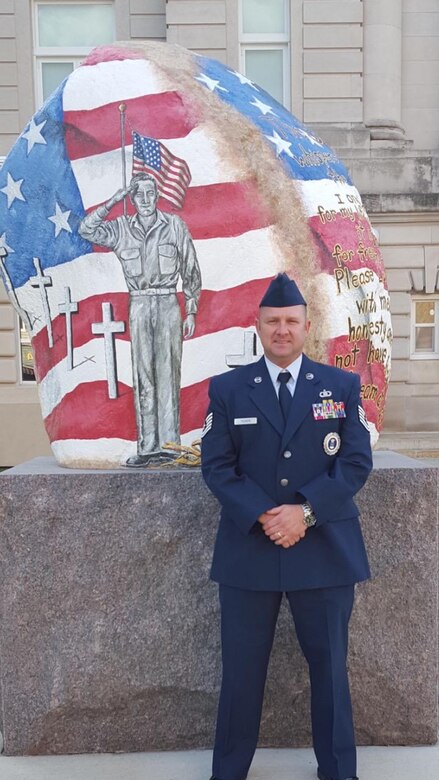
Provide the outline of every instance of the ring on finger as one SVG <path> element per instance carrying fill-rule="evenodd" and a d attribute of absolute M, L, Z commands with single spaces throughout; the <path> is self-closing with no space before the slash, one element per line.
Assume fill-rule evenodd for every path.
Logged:
<path fill-rule="evenodd" d="M 283 536 L 281 532 L 278 531 L 277 534 L 277 536 L 279 540 L 282 539 L 282 535 Z"/>

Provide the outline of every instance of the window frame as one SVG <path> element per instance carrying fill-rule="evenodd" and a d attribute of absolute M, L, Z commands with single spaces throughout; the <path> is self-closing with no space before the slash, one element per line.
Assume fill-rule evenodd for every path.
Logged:
<path fill-rule="evenodd" d="M 411 307 L 410 345 L 410 360 L 430 360 L 439 359 L 439 295 L 435 294 L 419 296 L 412 296 Z M 435 351 L 427 352 L 416 351 L 416 328 L 420 327 L 430 328 L 434 330 Z M 434 303 L 435 313 L 435 321 L 433 325 L 428 323 L 423 324 L 416 322 L 416 303 L 430 301 Z"/>
<path fill-rule="evenodd" d="M 33 358 L 34 368 L 34 378 L 24 380 L 23 371 L 22 346 L 26 346 L 26 343 L 22 339 L 21 333 L 22 331 L 22 324 L 29 340 L 29 344 L 32 348 L 32 339 L 21 320 L 19 314 L 16 314 L 16 321 L 17 325 L 16 327 L 18 347 L 17 354 L 19 371 L 18 372 L 19 379 L 17 383 L 21 386 L 29 386 L 36 385 L 37 381 L 35 377 L 35 363 Z"/>
<path fill-rule="evenodd" d="M 271 50 L 282 50 L 283 54 L 283 104 L 289 111 L 291 108 L 291 35 L 290 12 L 290 0 L 284 0 L 284 17 L 285 33 L 244 33 L 243 28 L 243 9 L 242 0 L 239 0 L 238 9 L 239 53 L 239 66 L 240 70 L 245 76 L 245 52 L 248 50 L 258 50 L 262 51 Z"/>
<path fill-rule="evenodd" d="M 290 39 L 290 27 L 289 0 L 284 0 L 284 23 L 285 33 L 245 33 L 243 30 L 243 0 L 239 0 L 239 31 L 240 41 L 246 43 L 274 42 L 283 43 L 288 43 Z"/>
<path fill-rule="evenodd" d="M 245 53 L 248 51 L 253 51 L 257 50 L 264 51 L 282 51 L 283 55 L 283 95 L 282 104 L 290 111 L 291 103 L 290 95 L 291 91 L 290 78 L 290 70 L 289 65 L 290 59 L 289 48 L 284 44 L 278 44 L 274 43 L 268 44 L 255 44 L 241 44 L 240 51 L 240 70 L 245 76 Z"/>
<path fill-rule="evenodd" d="M 33 51 L 34 94 L 36 107 L 40 107 L 44 103 L 43 90 L 42 67 L 43 63 L 65 63 L 72 64 L 74 71 L 94 47 L 90 46 L 50 47 L 39 45 L 38 6 L 65 5 L 89 6 L 88 0 L 32 0 L 32 29 Z M 94 5 L 112 6 L 113 10 L 114 30 L 114 40 L 116 40 L 116 9 L 115 0 L 92 0 Z"/>
<path fill-rule="evenodd" d="M 59 56 L 53 57 L 46 55 L 44 56 L 34 56 L 35 93 L 36 103 L 38 107 L 43 105 L 45 99 L 43 95 L 43 83 L 42 68 L 43 64 L 59 63 L 72 64 L 73 66 L 72 71 L 76 69 L 81 63 L 84 56 L 75 58 L 66 56 L 63 57 Z"/>

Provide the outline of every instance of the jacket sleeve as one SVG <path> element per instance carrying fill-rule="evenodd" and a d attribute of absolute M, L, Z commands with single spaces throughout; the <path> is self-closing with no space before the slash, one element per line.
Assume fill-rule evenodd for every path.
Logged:
<path fill-rule="evenodd" d="M 116 247 L 119 237 L 119 233 L 117 220 L 105 221 L 108 211 L 105 206 L 101 206 L 96 209 L 84 217 L 80 224 L 78 231 L 81 237 L 90 242 L 113 249 Z"/>
<path fill-rule="evenodd" d="M 210 400 L 202 440 L 202 473 L 208 487 L 222 505 L 225 515 L 233 521 L 244 534 L 250 533 L 257 522 L 260 515 L 269 509 L 276 506 L 276 502 L 272 500 L 259 485 L 246 475 L 239 472 L 238 453 L 230 431 L 230 426 L 228 418 L 226 404 L 213 377 L 210 384 L 209 393 Z"/>
<path fill-rule="evenodd" d="M 341 442 L 341 447 L 333 462 L 329 471 L 321 474 L 298 489 L 300 493 L 308 500 L 313 508 L 317 521 L 317 526 L 329 521 L 337 519 L 338 512 L 346 501 L 353 498 L 366 481 L 373 465 L 370 441 L 370 435 L 365 423 L 361 421 L 360 379 L 358 375 L 352 374 L 353 380 L 350 392 L 345 407 L 346 417 L 340 430 Z"/>
<path fill-rule="evenodd" d="M 197 312 L 201 289 L 201 273 L 193 241 L 185 224 L 180 218 L 173 217 L 178 226 L 179 234 L 179 239 L 178 243 L 181 260 L 181 266 L 182 288 L 185 301 L 185 310 L 187 315 L 195 315 Z"/>

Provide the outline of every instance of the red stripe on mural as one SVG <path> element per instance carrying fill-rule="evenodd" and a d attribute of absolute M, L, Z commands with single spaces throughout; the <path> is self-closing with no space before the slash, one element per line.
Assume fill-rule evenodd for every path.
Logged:
<path fill-rule="evenodd" d="M 107 382 L 102 381 L 80 384 L 74 391 L 66 394 L 62 400 L 44 420 L 46 430 L 51 441 L 55 441 L 67 439 L 79 439 L 120 438 L 135 441 L 137 437 L 132 389 L 119 382 L 118 386 L 119 396 L 115 399 L 109 399 Z"/>
<path fill-rule="evenodd" d="M 208 390 L 210 378 L 181 389 L 181 435 L 192 430 L 202 428 L 208 404 Z"/>
<path fill-rule="evenodd" d="M 78 312 L 72 315 L 72 336 L 73 348 L 78 348 L 95 338 L 103 338 L 93 334 L 91 327 L 93 323 L 102 322 L 102 302 L 112 302 L 113 320 L 126 322 L 126 328 L 124 333 L 117 334 L 117 339 L 129 341 L 130 337 L 128 323 L 128 293 L 105 293 L 107 294 L 93 296 L 78 302 Z M 43 380 L 49 370 L 66 357 L 67 352 L 65 316 L 60 315 L 52 321 L 53 339 L 53 347 L 49 348 L 46 327 L 32 338 L 35 356 L 36 373 L 39 383 Z"/>
<path fill-rule="evenodd" d="M 375 424 L 378 430 L 381 430 L 383 422 L 381 413 L 384 408 L 387 390 L 383 360 L 388 356 L 384 351 L 386 347 L 379 347 L 372 345 L 369 339 L 349 340 L 348 335 L 343 335 L 327 341 L 327 362 L 345 370 L 352 371 L 360 375 L 362 390 L 362 402 L 369 420 Z"/>
<path fill-rule="evenodd" d="M 250 281 L 235 287 L 219 291 L 203 290 L 201 294 L 199 308 L 196 320 L 196 337 L 202 336 L 233 327 L 240 327 L 245 328 L 254 325 L 258 310 L 258 305 L 269 283 L 269 278 Z M 219 267 L 218 274 L 220 279 L 221 272 Z"/>
<path fill-rule="evenodd" d="M 53 442 L 68 439 L 80 439 L 120 438 L 132 441 L 137 440 L 133 395 L 133 390 L 122 383 L 118 384 L 119 396 L 115 399 L 109 399 L 107 383 L 102 381 L 81 384 L 73 391 L 67 394 L 45 420 L 46 431 Z M 181 392 L 181 434 L 202 427 L 208 402 L 208 393 L 209 379 L 185 388 Z"/>
<path fill-rule="evenodd" d="M 356 215 L 353 220 L 349 218 L 343 218 L 339 213 L 331 221 L 323 223 L 319 216 L 314 216 L 309 219 L 309 223 L 317 250 L 321 269 L 331 274 L 338 270 L 340 282 L 342 278 L 342 273 L 344 268 L 354 271 L 366 267 L 375 272 L 379 278 L 385 278 L 385 271 L 379 248 L 374 242 L 374 238 L 367 220 Z"/>
<path fill-rule="evenodd" d="M 181 138 L 189 134 L 197 123 L 194 107 L 185 105 L 182 96 L 175 91 L 138 97 L 124 101 L 126 106 L 125 145 L 132 145 L 131 131 L 134 130 L 142 135 L 158 139 Z M 64 111 L 65 140 L 67 152 L 70 160 L 81 159 L 119 149 L 121 145 L 119 100 L 93 109 L 69 111 Z"/>
<path fill-rule="evenodd" d="M 252 181 L 215 184 L 197 187 L 191 187 L 187 191 L 183 208 L 179 210 L 171 206 L 169 202 L 161 197 L 158 202 L 158 208 L 167 213 L 176 214 L 185 222 L 193 239 L 198 240 L 226 237 L 236 237 L 249 231 L 269 226 L 274 220 L 261 202 L 256 183 Z M 111 220 L 123 214 L 123 203 L 118 203 L 112 209 L 108 219 Z M 128 215 L 134 214 L 135 210 L 129 198 L 126 199 Z M 94 246 L 92 250 L 96 252 L 109 251 L 102 247 Z M 96 204 L 93 208 L 87 209 L 89 213 L 102 204 Z"/>
<path fill-rule="evenodd" d="M 104 62 L 125 60 L 126 59 L 145 59 L 144 53 L 140 50 L 137 51 L 121 45 L 111 44 L 111 46 L 100 46 L 92 50 L 81 63 L 81 66 L 92 66 Z"/>

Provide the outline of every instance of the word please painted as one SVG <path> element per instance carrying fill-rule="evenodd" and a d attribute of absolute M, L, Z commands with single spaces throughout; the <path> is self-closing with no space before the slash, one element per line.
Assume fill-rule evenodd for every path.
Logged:
<path fill-rule="evenodd" d="M 357 289 L 374 281 L 374 272 L 369 269 L 355 273 L 357 272 L 351 272 L 348 268 L 344 267 L 345 268 L 338 268 L 334 269 L 334 276 L 336 281 L 338 294 L 343 292 L 343 284 L 349 291 L 353 288 Z"/>

